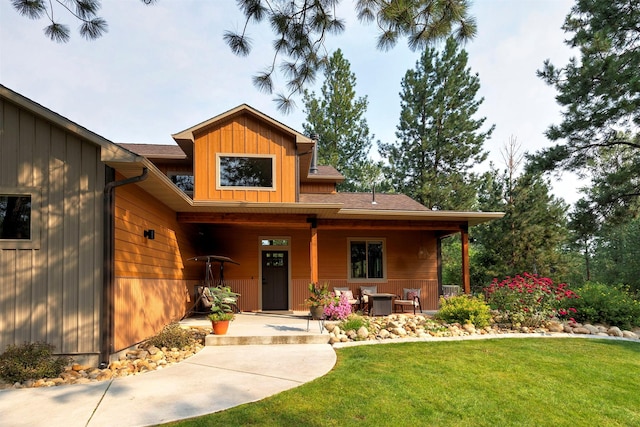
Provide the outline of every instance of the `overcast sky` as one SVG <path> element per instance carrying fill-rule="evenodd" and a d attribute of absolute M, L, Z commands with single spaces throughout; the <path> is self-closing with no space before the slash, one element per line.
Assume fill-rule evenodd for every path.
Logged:
<path fill-rule="evenodd" d="M 109 32 L 97 41 L 86 41 L 75 30 L 78 24 L 60 10 L 61 20 L 71 25 L 73 31 L 71 41 L 65 45 L 52 42 L 42 33 L 45 21 L 32 21 L 17 14 L 9 1 L 0 1 L 0 83 L 114 142 L 173 144 L 171 135 L 245 103 L 301 132 L 305 117 L 301 98 L 296 99 L 298 108 L 288 116 L 278 112 L 271 96 L 259 92 L 252 86 L 251 77 L 272 61 L 270 28 L 267 23 L 251 27 L 249 32 L 254 41 L 254 52 L 248 57 L 235 57 L 221 39 L 224 31 L 241 29 L 244 22 L 235 2 L 230 0 L 162 0 L 150 7 L 133 0 L 104 0 L 100 15 L 109 23 Z M 560 67 L 574 54 L 563 42 L 566 36 L 560 28 L 573 0 L 477 0 L 470 9 L 478 23 L 478 37 L 465 46 L 472 72 L 480 74 L 481 94 L 485 99 L 479 114 L 497 127 L 486 147 L 494 164 L 503 166 L 501 150 L 513 135 L 526 151 L 532 152 L 551 144 L 542 133 L 550 124 L 559 122 L 561 111 L 555 100 L 556 91 L 535 76 L 547 58 Z M 366 118 L 376 141 L 393 142 L 400 111 L 400 83 L 407 70 L 414 68 L 421 52 L 411 52 L 403 41 L 390 52 L 376 51 L 376 27 L 358 24 L 350 0 L 343 0 L 340 15 L 346 20 L 347 28 L 343 34 L 331 37 L 326 44 L 330 52 L 340 47 L 357 79 L 356 95 L 367 96 L 369 103 Z M 552 177 L 556 194 L 570 203 L 577 199 L 575 178 L 565 175 L 561 182 Z M 319 75 L 317 86 L 309 88 L 318 91 L 323 79 Z"/>

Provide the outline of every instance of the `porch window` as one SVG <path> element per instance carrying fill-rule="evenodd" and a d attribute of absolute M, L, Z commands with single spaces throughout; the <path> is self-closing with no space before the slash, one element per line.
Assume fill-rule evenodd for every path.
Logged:
<path fill-rule="evenodd" d="M 7 240 L 31 240 L 31 195 L 8 195 L 4 194 L 0 196 L 0 239 Z"/>
<path fill-rule="evenodd" d="M 275 189 L 275 156 L 259 156 L 245 155 L 241 156 L 231 155 L 218 155 L 218 188 L 233 187 L 239 187 L 259 189 Z"/>
<path fill-rule="evenodd" d="M 349 278 L 357 280 L 385 279 L 385 271 L 384 240 L 371 240 L 349 239 L 350 259 L 349 265 L 350 267 Z"/>

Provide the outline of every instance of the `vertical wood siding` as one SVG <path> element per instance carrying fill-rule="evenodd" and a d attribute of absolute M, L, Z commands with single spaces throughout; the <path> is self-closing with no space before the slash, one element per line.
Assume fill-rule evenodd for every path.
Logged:
<path fill-rule="evenodd" d="M 103 270 L 102 203 L 102 191 L 104 187 L 104 168 L 100 160 L 100 148 L 18 107 L 4 99 L 0 103 L 0 187 L 7 188 L 33 187 L 38 190 L 41 204 L 31 207 L 39 210 L 39 245 L 32 249 L 11 248 L 5 244 L 0 251 L 0 353 L 9 345 L 26 342 L 43 341 L 54 345 L 57 353 L 92 355 L 99 353 L 99 319 Z"/>
<path fill-rule="evenodd" d="M 194 200 L 237 200 L 255 202 L 295 202 L 295 180 L 296 176 L 295 159 L 295 141 L 272 126 L 262 122 L 249 115 L 242 115 L 215 126 L 196 136 L 194 144 L 194 173 L 195 181 Z M 275 168 L 273 172 L 276 185 L 275 191 L 265 190 L 226 189 L 222 190 L 216 189 L 217 166 L 216 153 L 230 154 L 234 153 L 243 154 L 256 154 L 275 155 Z"/>

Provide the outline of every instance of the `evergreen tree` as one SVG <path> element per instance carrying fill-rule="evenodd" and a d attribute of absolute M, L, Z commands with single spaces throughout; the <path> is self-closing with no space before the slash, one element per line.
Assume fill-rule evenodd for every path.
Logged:
<path fill-rule="evenodd" d="M 402 81 L 400 122 L 396 134 L 398 141 L 388 144 L 380 144 L 379 152 L 388 162 L 385 172 L 397 192 L 406 194 L 430 208 L 444 210 L 469 210 L 475 202 L 477 176 L 470 172 L 470 168 L 486 159 L 487 154 L 483 149 L 483 143 L 491 136 L 494 126 L 481 133 L 485 118 L 473 119 L 483 99 L 475 99 L 480 86 L 478 74 L 473 75 L 467 65 L 467 53 L 459 48 L 454 38 L 449 38 L 441 54 L 431 47 L 424 51 L 414 70 L 408 70 Z"/>
<path fill-rule="evenodd" d="M 325 79 L 321 89 L 321 95 L 316 97 L 315 93 L 304 92 L 304 102 L 308 121 L 302 125 L 306 135 L 318 135 L 318 164 L 334 166 L 345 176 L 346 180 L 337 187 L 341 191 L 370 191 L 377 172 L 376 166 L 368 157 L 373 137 L 370 132 L 365 116 L 368 102 L 366 97 L 355 98 L 356 77 L 350 70 L 350 63 L 344 57 L 339 48 L 330 58 L 324 73 Z"/>
<path fill-rule="evenodd" d="M 478 250 L 471 277 L 485 285 L 495 277 L 502 277 L 527 272 L 550 276 L 557 280 L 564 280 L 569 272 L 569 263 L 563 251 L 567 236 L 565 213 L 568 207 L 563 201 L 552 196 L 549 183 L 540 174 L 528 171 L 509 182 L 509 172 L 505 171 L 501 173 L 494 169 L 485 176 L 480 189 L 479 208 L 483 211 L 501 211 L 506 213 L 502 219 L 479 225 L 473 228 L 472 241 Z"/>
<path fill-rule="evenodd" d="M 556 68 L 547 60 L 538 75 L 558 90 L 557 101 L 564 109 L 561 123 L 550 127 L 547 132 L 547 138 L 560 143 L 540 152 L 535 158 L 536 166 L 542 170 L 554 170 L 558 168 L 579 172 L 596 173 L 607 171 L 611 176 L 602 175 L 602 181 L 611 181 L 606 197 L 598 201 L 605 210 L 614 208 L 620 213 L 619 205 L 630 206 L 640 195 L 640 95 L 640 5 L 637 0 L 577 0 L 564 22 L 563 30 L 571 36 L 565 42 L 573 48 L 578 48 L 580 52 L 579 58 L 572 58 L 564 68 Z M 625 147 L 627 157 L 634 159 L 620 168 L 615 163 L 603 164 L 601 157 Z"/>

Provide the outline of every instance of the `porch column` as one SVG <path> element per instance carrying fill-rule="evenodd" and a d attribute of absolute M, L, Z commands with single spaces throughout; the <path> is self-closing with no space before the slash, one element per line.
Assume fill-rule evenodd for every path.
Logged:
<path fill-rule="evenodd" d="M 309 249 L 310 258 L 311 278 L 311 282 L 318 283 L 319 278 L 318 265 L 318 255 L 317 232 L 317 222 L 315 220 L 311 221 L 310 251 Z"/>
<path fill-rule="evenodd" d="M 462 282 L 465 295 L 466 294 L 470 294 L 470 279 L 469 256 L 469 246 L 468 225 L 461 226 L 461 236 L 462 260 L 461 264 L 462 268 Z"/>

